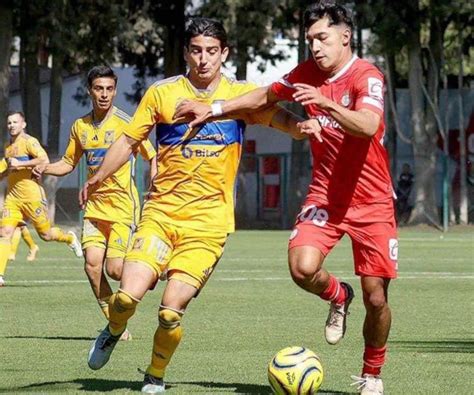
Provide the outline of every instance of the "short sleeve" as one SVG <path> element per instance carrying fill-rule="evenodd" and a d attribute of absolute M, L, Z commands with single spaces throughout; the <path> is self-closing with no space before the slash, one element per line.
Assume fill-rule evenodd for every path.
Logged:
<path fill-rule="evenodd" d="M 47 154 L 43 147 L 42 147 L 37 139 L 33 137 L 29 137 L 27 142 L 27 146 L 28 154 L 29 155 L 34 158 L 40 158 L 47 157 Z"/>
<path fill-rule="evenodd" d="M 296 90 L 293 84 L 297 82 L 303 82 L 302 76 L 304 72 L 303 71 L 306 63 L 300 64 L 287 74 L 277 81 L 272 84 L 270 88 L 271 90 L 279 99 L 287 101 L 294 101 L 293 96 Z"/>
<path fill-rule="evenodd" d="M 126 128 L 124 132 L 126 135 L 138 141 L 143 141 L 147 138 L 155 124 L 159 121 L 160 101 L 158 89 L 153 84 L 146 92 L 139 104 L 131 121 Z"/>
<path fill-rule="evenodd" d="M 63 156 L 62 160 L 69 165 L 75 167 L 79 161 L 83 153 L 83 149 L 76 131 L 75 125 L 73 125 L 70 135 L 69 141 L 64 155 Z"/>
<path fill-rule="evenodd" d="M 355 111 L 365 108 L 374 112 L 383 117 L 384 107 L 384 78 L 382 73 L 374 66 L 370 65 L 370 67 L 363 71 L 354 84 Z"/>
<path fill-rule="evenodd" d="M 143 141 L 139 144 L 138 151 L 143 158 L 148 161 L 149 161 L 155 157 L 157 153 L 155 149 L 149 139 L 147 139 Z"/>

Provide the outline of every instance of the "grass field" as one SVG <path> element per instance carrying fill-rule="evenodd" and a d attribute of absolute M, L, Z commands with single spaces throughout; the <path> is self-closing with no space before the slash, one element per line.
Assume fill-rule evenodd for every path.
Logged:
<path fill-rule="evenodd" d="M 361 329 L 364 312 L 357 278 L 353 275 L 350 243 L 345 238 L 326 261 L 326 266 L 339 277 L 350 282 L 357 291 L 345 339 L 338 346 L 328 346 L 324 340 L 323 330 L 328 305 L 297 288 L 289 278 L 286 260 L 286 244 L 289 231 L 241 231 L 231 236 L 218 268 L 203 292 L 190 306 L 184 318 L 185 336 L 167 372 L 168 394 L 211 393 L 269 394 L 265 366 L 276 351 L 290 345 L 304 345 L 320 355 L 325 369 L 325 380 L 319 393 L 326 394 L 354 394 L 349 375 L 360 373 L 362 342 Z M 16 261 L 9 265 L 6 279 L 9 285 L 0 290 L 0 393 L 126 393 L 140 390 L 142 377 L 137 368 L 145 369 L 149 361 L 162 285 L 146 296 L 129 326 L 134 341 L 119 343 L 107 367 L 95 372 L 88 369 L 86 359 L 90 344 L 105 324 L 82 270 L 82 262 L 62 245 L 40 243 L 40 258 L 33 264 L 25 262 L 26 246 L 22 244 Z M 388 360 L 383 375 L 387 394 L 472 394 L 474 371 L 474 228 L 457 228 L 443 236 L 439 232 L 425 228 L 402 229 L 400 233 L 400 278 L 391 285 L 390 298 L 393 314 Z"/>

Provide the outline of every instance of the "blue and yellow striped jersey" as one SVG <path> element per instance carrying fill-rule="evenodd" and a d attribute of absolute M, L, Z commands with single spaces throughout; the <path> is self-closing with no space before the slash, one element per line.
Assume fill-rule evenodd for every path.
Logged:
<path fill-rule="evenodd" d="M 87 167 L 88 178 L 92 177 L 100 166 L 110 145 L 120 136 L 131 119 L 129 115 L 114 106 L 112 112 L 99 124 L 95 124 L 91 113 L 75 121 L 71 130 L 70 139 L 63 158 L 64 162 L 75 167 L 84 153 Z M 125 164 L 115 173 L 104 181 L 101 187 L 91 195 L 87 203 L 84 217 L 131 224 L 137 220 L 138 194 L 132 177 L 135 158 L 132 154 L 129 161 Z M 140 144 L 138 150 L 145 160 L 150 160 L 157 154 L 150 141 L 146 140 Z"/>
<path fill-rule="evenodd" d="M 8 180 L 7 195 L 19 201 L 40 201 L 45 199 L 43 190 L 36 180 L 32 178 L 32 168 L 13 169 L 8 171 Z M 14 142 L 6 146 L 5 151 L 5 159 L 14 158 L 20 161 L 28 161 L 37 158 L 47 158 L 47 154 L 37 139 L 25 133 L 18 136 Z"/>
<path fill-rule="evenodd" d="M 140 141 L 147 138 L 155 124 L 158 156 L 158 171 L 149 197 L 157 203 L 156 219 L 182 227 L 219 232 L 233 232 L 235 227 L 234 222 L 234 204 L 235 182 L 241 154 L 241 147 L 246 124 L 257 123 L 269 125 L 277 107 L 250 115 L 244 115 L 234 119 L 228 118 L 216 120 L 190 130 L 187 123 L 177 123 L 173 121 L 176 106 L 184 99 L 198 100 L 209 104 L 233 98 L 256 88 L 254 84 L 233 80 L 223 75 L 215 91 L 197 90 L 184 75 L 157 82 L 148 89 L 140 103 L 125 133 L 129 136 Z"/>

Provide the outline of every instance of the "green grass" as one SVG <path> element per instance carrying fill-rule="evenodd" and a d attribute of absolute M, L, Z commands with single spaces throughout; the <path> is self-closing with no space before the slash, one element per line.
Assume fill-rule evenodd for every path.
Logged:
<path fill-rule="evenodd" d="M 198 298 L 193 301 L 184 317 L 184 338 L 167 372 L 168 394 L 211 393 L 270 393 L 266 377 L 266 365 L 276 351 L 290 345 L 304 345 L 322 356 L 325 378 L 320 393 L 354 393 L 349 375 L 360 373 L 363 344 L 361 330 L 364 313 L 358 282 L 352 271 L 352 258 L 349 241 L 345 238 L 326 261 L 326 266 L 340 278 L 350 281 L 357 291 L 346 337 L 338 346 L 328 346 L 322 337 L 328 305 L 296 287 L 289 278 L 286 260 L 287 231 L 241 231 L 230 237 L 224 256 L 211 280 Z M 22 244 L 16 261 L 9 265 L 7 275 L 8 286 L 0 290 L 0 392 L 47 393 L 126 393 L 140 390 L 142 377 L 136 368 L 146 368 L 149 361 L 162 285 L 146 296 L 129 326 L 134 338 L 132 342 L 119 344 L 108 365 L 96 373 L 88 369 L 86 359 L 90 343 L 105 324 L 82 270 L 82 262 L 62 245 L 41 243 L 39 260 L 32 264 L 25 261 L 26 247 Z M 471 394 L 473 385 L 474 347 L 473 288 L 474 282 L 474 228 L 464 227 L 444 235 L 426 228 L 403 229 L 400 233 L 400 278 L 391 284 L 390 295 L 393 317 L 388 358 L 383 374 L 387 394 Z"/>

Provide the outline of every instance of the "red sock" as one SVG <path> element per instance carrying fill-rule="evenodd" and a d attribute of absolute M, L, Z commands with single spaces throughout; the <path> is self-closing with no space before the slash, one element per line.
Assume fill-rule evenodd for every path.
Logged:
<path fill-rule="evenodd" d="M 343 304 L 347 298 L 347 294 L 346 290 L 334 276 L 330 275 L 329 280 L 329 284 L 327 288 L 322 292 L 318 295 L 324 300 L 327 300 L 339 305 Z"/>
<path fill-rule="evenodd" d="M 377 348 L 366 345 L 363 358 L 364 363 L 363 368 L 362 375 L 367 374 L 376 376 L 380 375 L 381 369 L 384 365 L 386 352 L 387 348 L 386 346 L 379 348 Z"/>

